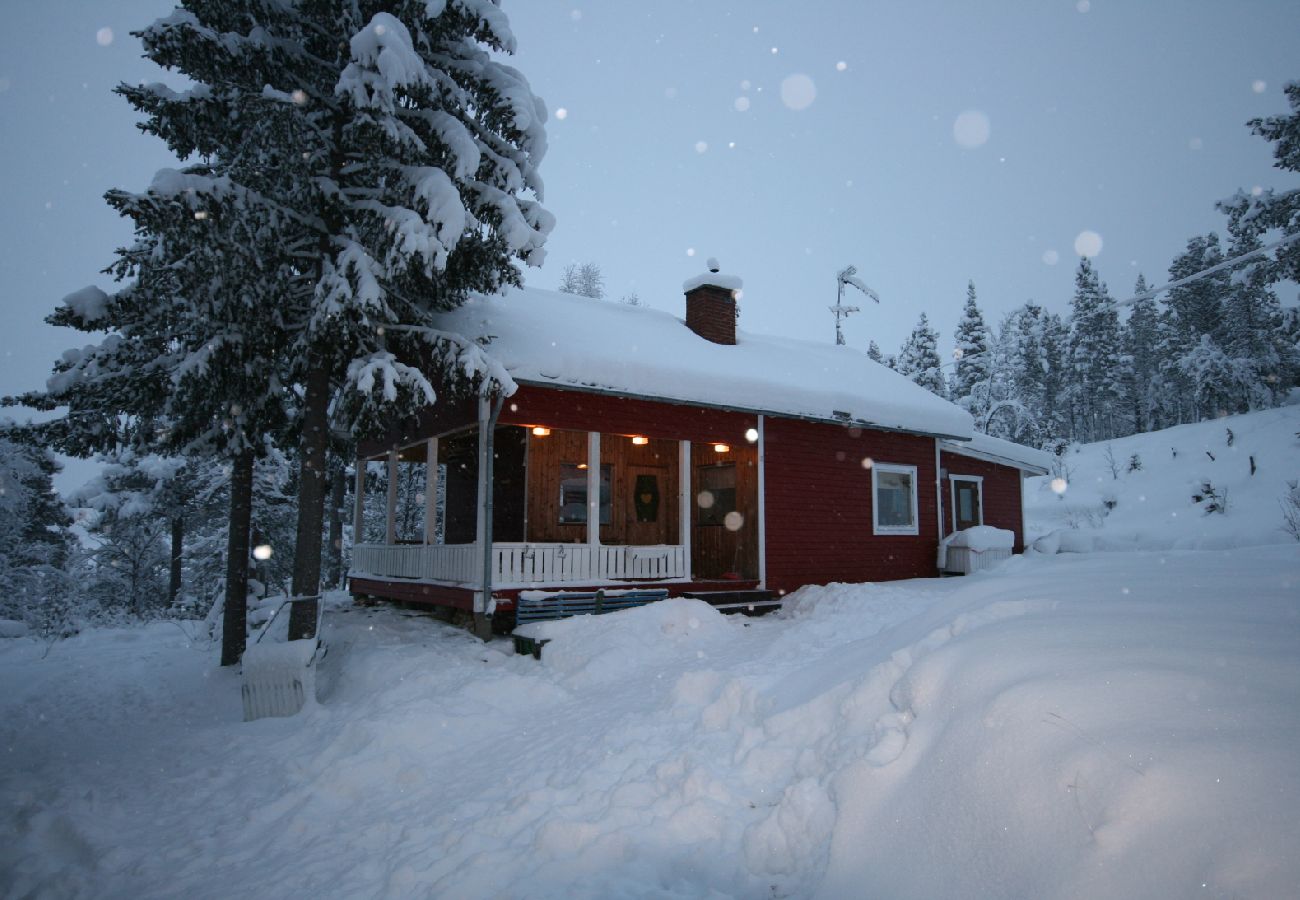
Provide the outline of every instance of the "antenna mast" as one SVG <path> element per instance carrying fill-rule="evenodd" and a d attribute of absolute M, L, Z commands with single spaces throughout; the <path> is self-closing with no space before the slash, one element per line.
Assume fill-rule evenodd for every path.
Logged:
<path fill-rule="evenodd" d="M 852 313 L 860 311 L 860 307 L 843 305 L 843 299 L 845 284 L 852 285 L 878 304 L 879 298 L 876 293 L 856 276 L 857 270 L 854 265 L 850 265 L 837 273 L 837 303 L 829 308 L 835 316 L 836 328 L 836 345 L 842 346 L 846 343 L 842 330 L 842 322 Z"/>

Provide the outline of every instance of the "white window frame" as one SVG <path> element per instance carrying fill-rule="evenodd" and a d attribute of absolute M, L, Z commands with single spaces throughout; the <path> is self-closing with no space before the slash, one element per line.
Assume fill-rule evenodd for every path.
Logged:
<path fill-rule="evenodd" d="M 919 535 L 918 472 L 917 466 L 876 462 L 872 467 L 872 493 L 873 535 Z M 878 476 L 880 472 L 911 475 L 911 516 L 912 524 L 907 526 L 895 526 L 881 525 L 879 518 L 880 505 L 879 501 Z"/>
<path fill-rule="evenodd" d="M 983 476 L 950 474 L 949 478 L 950 484 L 950 502 L 951 522 L 950 533 L 955 533 L 957 529 L 957 514 L 956 481 L 974 482 L 978 490 L 979 525 L 984 525 Z"/>

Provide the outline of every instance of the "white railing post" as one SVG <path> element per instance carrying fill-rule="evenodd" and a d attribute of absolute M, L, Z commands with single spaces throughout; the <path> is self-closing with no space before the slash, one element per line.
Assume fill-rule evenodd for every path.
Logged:
<path fill-rule="evenodd" d="M 600 515 L 601 503 L 600 488 L 601 484 L 600 445 L 601 436 L 599 432 L 588 432 L 587 473 L 587 543 L 590 548 L 598 547 L 600 542 Z"/>

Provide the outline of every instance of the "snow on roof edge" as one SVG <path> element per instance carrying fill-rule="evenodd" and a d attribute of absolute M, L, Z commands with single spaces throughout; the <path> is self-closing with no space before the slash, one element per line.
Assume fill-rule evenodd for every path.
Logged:
<path fill-rule="evenodd" d="M 969 440 L 955 440 L 947 439 L 943 441 L 942 449 L 962 455 L 1011 466 L 1035 474 L 1046 474 L 1050 469 L 1052 456 L 1046 452 L 1013 442 L 976 432 Z"/>

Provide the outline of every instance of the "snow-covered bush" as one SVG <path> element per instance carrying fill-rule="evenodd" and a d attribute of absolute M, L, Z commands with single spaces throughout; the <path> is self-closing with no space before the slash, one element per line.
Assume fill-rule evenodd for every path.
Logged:
<path fill-rule="evenodd" d="M 1192 496 L 1193 503 L 1204 504 L 1204 513 L 1208 515 L 1214 513 L 1226 514 L 1228 507 L 1228 490 L 1224 488 L 1217 488 L 1208 480 L 1204 480 L 1197 491 Z"/>

